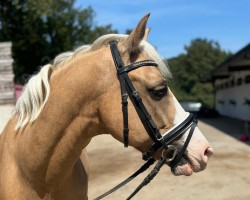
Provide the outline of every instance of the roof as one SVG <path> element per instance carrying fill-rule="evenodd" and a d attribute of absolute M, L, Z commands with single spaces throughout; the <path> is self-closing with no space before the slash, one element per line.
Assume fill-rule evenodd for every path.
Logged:
<path fill-rule="evenodd" d="M 213 80 L 218 79 L 225 78 L 229 76 L 230 72 L 235 71 L 250 70 L 250 43 L 233 55 L 220 64 L 212 73 Z"/>

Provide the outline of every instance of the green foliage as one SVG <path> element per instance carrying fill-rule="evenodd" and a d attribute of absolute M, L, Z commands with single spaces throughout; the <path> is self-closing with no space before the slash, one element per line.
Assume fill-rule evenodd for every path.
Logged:
<path fill-rule="evenodd" d="M 231 55 L 230 52 L 227 52 L 221 49 L 220 45 L 216 42 L 212 40 L 202 39 L 198 38 L 191 41 L 190 45 L 185 47 L 185 53 L 171 59 L 168 62 L 174 76 L 174 79 L 170 86 L 177 98 L 181 101 L 198 101 L 202 102 L 206 106 L 212 108 L 213 106 L 214 93 L 213 88 L 211 81 L 211 72 L 222 62 L 229 56 Z"/>
<path fill-rule="evenodd" d="M 71 50 L 80 45 L 92 43 L 95 39 L 101 35 L 116 31 L 112 29 L 112 25 L 98 26 L 94 26 L 94 12 L 91 7 L 83 9 L 74 7 L 75 0 L 45 0 L 41 1 L 33 0 L 2 0 L 0 3 L 0 41 L 12 41 L 12 52 L 14 60 L 14 70 L 17 82 L 23 82 L 22 78 L 23 74 L 32 74 L 39 69 L 39 66 L 46 64 L 57 55 L 62 52 Z"/>

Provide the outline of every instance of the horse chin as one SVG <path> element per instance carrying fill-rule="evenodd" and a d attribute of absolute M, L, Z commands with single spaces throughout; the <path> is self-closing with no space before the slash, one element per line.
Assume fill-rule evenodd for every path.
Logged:
<path fill-rule="evenodd" d="M 189 161 L 185 158 L 183 157 L 179 162 L 176 167 L 172 168 L 171 169 L 172 174 L 176 176 L 184 175 L 187 176 L 191 176 L 193 172 L 192 166 Z"/>
<path fill-rule="evenodd" d="M 182 158 L 180 160 L 175 167 L 171 167 L 171 171 L 173 175 L 178 176 L 183 175 L 188 176 L 192 175 L 193 171 L 193 168 L 190 160 L 186 154 L 184 154 Z M 172 158 L 178 156 L 178 152 L 177 155 L 174 155 L 173 150 L 168 150 L 163 154 L 168 158 Z M 167 165 L 171 166 L 169 162 L 166 162 Z"/>

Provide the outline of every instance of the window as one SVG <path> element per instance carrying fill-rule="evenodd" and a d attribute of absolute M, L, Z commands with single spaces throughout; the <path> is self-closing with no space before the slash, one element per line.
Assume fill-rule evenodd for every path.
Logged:
<path fill-rule="evenodd" d="M 229 82 L 225 82 L 227 83 L 224 83 L 225 88 L 228 88 L 229 86 Z"/>
<path fill-rule="evenodd" d="M 233 87 L 234 87 L 235 82 L 233 81 L 235 80 L 231 80 L 230 82 L 230 86 Z"/>
<path fill-rule="evenodd" d="M 225 102 L 222 100 L 218 100 L 218 103 L 222 105 L 224 105 Z"/>
<path fill-rule="evenodd" d="M 250 83 L 250 75 L 246 75 L 248 76 L 245 76 L 245 83 L 247 83 L 245 84 Z"/>
<path fill-rule="evenodd" d="M 238 78 L 237 80 L 237 84 L 238 86 L 242 85 L 242 78 Z"/>

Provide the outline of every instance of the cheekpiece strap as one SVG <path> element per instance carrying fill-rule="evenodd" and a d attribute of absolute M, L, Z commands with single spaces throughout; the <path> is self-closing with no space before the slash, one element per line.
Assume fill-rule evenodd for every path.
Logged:
<path fill-rule="evenodd" d="M 152 60 L 146 60 L 133 63 L 127 66 L 124 66 L 123 62 L 117 47 L 117 41 L 112 41 L 110 42 L 109 43 L 110 47 L 112 56 L 117 70 L 117 74 L 120 82 L 121 87 L 122 103 L 123 118 L 124 128 L 123 132 L 124 138 L 124 147 L 128 147 L 129 128 L 128 127 L 128 109 L 127 96 L 129 96 L 133 104 L 144 127 L 151 138 L 156 144 L 160 138 L 161 140 L 161 136 L 158 129 L 153 120 L 147 111 L 138 93 L 135 89 L 128 75 L 128 71 L 129 72 L 143 66 L 158 66 L 156 62 Z"/>

